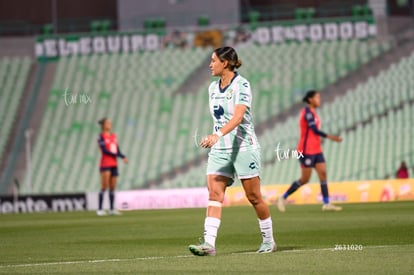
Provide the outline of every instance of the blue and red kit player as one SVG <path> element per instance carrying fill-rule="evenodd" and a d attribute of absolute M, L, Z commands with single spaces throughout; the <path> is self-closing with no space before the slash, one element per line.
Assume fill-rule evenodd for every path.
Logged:
<path fill-rule="evenodd" d="M 308 105 L 301 112 L 299 121 L 300 129 L 300 137 L 297 149 L 300 152 L 304 155 L 299 159 L 301 164 L 301 178 L 293 182 L 284 195 L 278 198 L 278 209 L 283 213 L 285 210 L 286 199 L 300 187 L 308 182 L 311 176 L 313 167 L 316 171 L 320 180 L 321 191 L 323 199 L 323 205 L 322 210 L 339 211 L 343 209 L 330 203 L 327 183 L 326 166 L 324 157 L 321 146 L 321 138 L 327 138 L 336 142 L 341 142 L 342 138 L 338 136 L 327 134 L 320 130 L 321 122 L 315 110 L 319 107 L 321 102 L 319 92 L 311 90 L 313 91 L 308 91 L 303 99 Z"/>
<path fill-rule="evenodd" d="M 118 157 L 123 159 L 124 163 L 128 163 L 126 156 L 121 153 L 117 140 L 116 134 L 111 132 L 112 128 L 112 122 L 108 118 L 104 118 L 99 121 L 102 131 L 98 139 L 99 148 L 102 154 L 100 161 L 101 189 L 99 193 L 99 208 L 97 211 L 97 216 L 103 216 L 107 214 L 103 209 L 103 199 L 105 191 L 109 188 L 109 194 L 110 210 L 109 214 L 114 215 L 119 215 L 120 213 L 114 207 L 114 202 L 115 190 L 117 182 L 118 172 L 117 159 Z"/>

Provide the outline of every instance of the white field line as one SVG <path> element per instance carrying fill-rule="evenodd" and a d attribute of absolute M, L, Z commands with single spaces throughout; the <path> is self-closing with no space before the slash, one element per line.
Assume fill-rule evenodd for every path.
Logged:
<path fill-rule="evenodd" d="M 308 252 L 325 251 L 338 252 L 349 251 L 353 251 L 357 252 L 358 251 L 362 251 L 365 249 L 372 249 L 389 248 L 396 247 L 409 246 L 412 244 L 406 244 L 402 245 L 387 245 L 367 246 L 362 246 L 362 249 L 348 249 L 350 250 L 342 249 L 335 249 L 334 247 L 328 248 L 305 249 L 296 249 L 277 251 L 276 254 L 283 253 L 295 253 Z M 241 255 L 239 254 L 246 255 L 256 254 L 258 253 L 252 251 L 250 252 L 240 252 L 230 253 L 233 255 Z"/>
<path fill-rule="evenodd" d="M 60 265 L 83 264 L 105 263 L 112 262 L 121 262 L 136 261 L 157 260 L 172 259 L 183 258 L 196 257 L 188 254 L 186 255 L 164 256 L 151 256 L 147 257 L 127 258 L 121 259 L 117 258 L 111 259 L 82 260 L 78 261 L 70 261 L 50 262 L 36 263 L 20 264 L 16 264 L 0 265 L 0 269 L 3 268 L 9 268 L 30 267 L 49 266 Z M 319 248 L 317 249 L 302 249 L 284 250 L 276 252 L 276 254 L 283 253 L 297 253 L 308 252 L 323 251 L 342 252 L 345 250 L 336 250 L 333 248 Z M 365 249 L 370 249 L 387 248 L 407 246 L 412 246 L 412 244 L 408 244 L 406 245 L 389 245 L 367 246 L 363 246 L 362 252 Z M 231 255 L 247 255 L 258 254 L 255 252 L 238 252 L 229 254 Z M 360 249 L 355 251 L 361 251 Z"/>
<path fill-rule="evenodd" d="M 50 262 L 36 263 L 20 264 L 0 265 L 0 268 L 26 267 L 47 266 L 59 265 L 82 264 L 98 263 L 117 262 L 137 261 L 144 260 L 152 260 L 169 259 L 180 258 L 195 257 L 192 255 L 178 255 L 174 256 L 162 256 L 144 257 L 132 258 L 116 259 L 118 258 L 112 259 L 106 259 L 88 260 L 72 261 Z"/>

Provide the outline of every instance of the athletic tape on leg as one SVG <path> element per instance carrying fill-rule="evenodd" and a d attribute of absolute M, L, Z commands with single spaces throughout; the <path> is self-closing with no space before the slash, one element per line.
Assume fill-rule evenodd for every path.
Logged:
<path fill-rule="evenodd" d="M 221 203 L 217 201 L 208 201 L 208 206 L 217 207 L 222 207 L 222 203 Z"/>

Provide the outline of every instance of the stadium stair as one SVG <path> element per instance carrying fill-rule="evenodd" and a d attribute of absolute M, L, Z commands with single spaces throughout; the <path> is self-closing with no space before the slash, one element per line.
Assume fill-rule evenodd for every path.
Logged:
<path fill-rule="evenodd" d="M 2 97 L 0 105 L 0 119 L 2 122 L 2 130 L 0 134 L 0 193 L 5 193 L 8 189 L 8 184 L 5 179 L 6 169 L 13 155 L 12 152 L 12 144 L 14 143 L 20 116 L 22 110 L 23 104 L 27 99 L 27 86 L 30 80 L 32 73 L 32 62 L 31 58 L 27 56 L 23 57 L 10 56 L 0 58 L 0 93 Z"/>
<path fill-rule="evenodd" d="M 30 70 L 31 62 L 30 58 L 5 57 L 0 59 L 0 94 L 2 95 L 2 99 L 0 103 L 0 119 L 2 122 L 2 130 L 0 133 L 0 161 L 6 147 L 7 141 L 14 122 L 15 122 L 17 110 L 20 102 L 23 96 L 27 78 Z"/>

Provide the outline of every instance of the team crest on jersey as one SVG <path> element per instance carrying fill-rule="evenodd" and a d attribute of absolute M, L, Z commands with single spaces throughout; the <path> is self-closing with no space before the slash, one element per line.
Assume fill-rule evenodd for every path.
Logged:
<path fill-rule="evenodd" d="M 230 88 L 227 92 L 226 98 L 227 100 L 231 100 L 233 95 L 233 90 L 231 89 Z"/>

